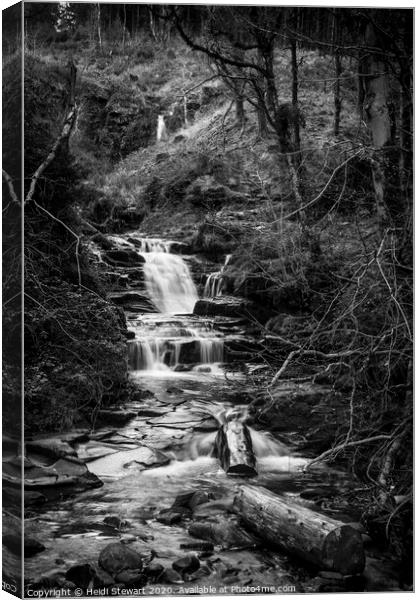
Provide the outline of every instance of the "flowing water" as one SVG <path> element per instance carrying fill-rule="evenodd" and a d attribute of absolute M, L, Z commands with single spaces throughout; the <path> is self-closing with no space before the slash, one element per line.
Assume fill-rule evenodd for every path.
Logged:
<path fill-rule="evenodd" d="M 159 312 L 146 314 L 127 313 L 128 326 L 134 336 L 128 343 L 130 378 L 144 393 L 144 399 L 131 403 L 126 407 L 139 414 L 123 427 L 104 427 L 86 442 L 80 443 L 77 449 L 79 456 L 88 462 L 89 469 L 100 477 L 104 484 L 102 488 L 50 503 L 43 509 L 34 513 L 34 526 L 47 551 L 27 560 L 28 576 L 35 578 L 52 567 L 57 560 L 62 570 L 75 563 L 96 562 L 101 549 L 112 540 L 130 537 L 136 549 L 157 552 L 157 561 L 166 567 L 186 553 L 180 545 L 194 541 L 188 534 L 189 521 L 167 525 L 157 519 L 160 510 L 171 506 L 177 494 L 193 490 L 207 492 L 215 500 L 202 507 L 201 518 L 229 517 L 229 505 L 238 483 L 248 481 L 240 477 L 232 478 L 223 471 L 213 452 L 216 433 L 221 424 L 232 418 L 245 422 L 248 417 L 246 404 L 240 403 L 240 390 L 246 391 L 246 382 L 242 374 L 226 362 L 224 333 L 233 320 L 198 318 L 191 313 L 199 296 L 184 257 L 170 253 L 171 243 L 156 239 L 135 238 L 135 244 L 119 237 L 119 245 L 128 244 L 144 257 L 145 289 Z M 242 585 L 247 581 L 278 585 L 296 581 L 299 565 L 287 556 L 273 550 L 216 548 L 215 553 L 206 560 L 212 575 L 203 575 L 200 584 L 228 582 L 223 573 L 232 573 L 230 582 Z M 268 433 L 250 428 L 252 443 L 257 460 L 257 476 L 253 482 L 295 497 L 315 478 L 318 484 L 343 485 L 342 476 L 331 471 L 320 476 L 306 475 L 300 470 L 307 460 L 295 454 L 283 443 Z M 117 530 L 102 523 L 107 516 L 117 516 L 130 523 L 125 530 Z M 209 284 L 207 293 L 220 292 Z M 239 400 L 229 401 L 234 390 Z"/>

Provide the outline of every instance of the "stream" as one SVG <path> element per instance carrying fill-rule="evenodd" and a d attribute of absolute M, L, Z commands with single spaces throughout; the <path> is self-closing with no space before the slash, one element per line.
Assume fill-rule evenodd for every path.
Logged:
<path fill-rule="evenodd" d="M 59 497 L 29 512 L 27 526 L 47 548 L 26 561 L 26 576 L 31 581 L 55 568 L 64 571 L 75 564 L 97 564 L 98 555 L 110 542 L 121 540 L 145 556 L 152 554 L 153 563 L 166 570 L 160 579 L 148 585 L 149 593 L 175 594 L 193 586 L 215 586 L 217 593 L 239 593 L 247 587 L 274 586 L 276 592 L 314 591 L 310 584 L 317 570 L 257 541 L 251 545 L 240 544 L 237 539 L 222 539 L 197 554 L 201 567 L 192 574 L 176 579 L 171 564 L 188 554 L 192 544 L 199 542 L 187 532 L 193 522 L 233 523 L 240 530 L 232 508 L 232 498 L 239 483 L 251 481 L 245 477 L 226 475 L 213 453 L 216 432 L 225 419 L 233 415 L 247 422 L 247 404 L 242 400 L 240 391 L 246 388 L 246 372 L 254 366 L 246 360 L 239 366 L 226 360 L 228 345 L 246 338 L 242 319 L 229 317 L 200 317 L 192 314 L 199 296 L 222 296 L 223 269 L 208 274 L 204 285 L 195 283 L 189 267 L 190 257 L 171 252 L 171 242 L 130 234 L 109 237 L 120 253 L 128 249 L 136 252 L 144 263 L 144 280 L 129 287 L 129 292 L 145 294 L 154 307 L 147 312 L 136 309 L 135 302 L 124 305 L 129 332 L 128 348 L 130 377 L 139 390 L 139 398 L 122 407 L 133 415 L 126 424 L 115 425 L 111 422 L 97 426 L 94 432 L 75 441 L 74 446 L 78 456 L 103 483 L 102 487 L 87 490 L 76 495 Z M 308 506 L 314 506 L 313 502 L 300 495 L 302 491 L 323 486 L 342 490 L 351 483 L 339 472 L 321 467 L 308 474 L 301 470 L 308 460 L 272 434 L 253 428 L 251 423 L 250 430 L 258 474 L 251 482 Z M 200 501 L 180 518 L 168 511 L 178 496 L 195 491 L 208 501 Z M 123 277 L 124 264 L 114 267 Z"/>

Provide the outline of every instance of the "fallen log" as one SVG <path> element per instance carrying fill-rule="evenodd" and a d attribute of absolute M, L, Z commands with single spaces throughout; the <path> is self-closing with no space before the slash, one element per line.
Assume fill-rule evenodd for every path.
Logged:
<path fill-rule="evenodd" d="M 344 523 L 323 515 L 303 506 L 288 501 L 263 488 L 249 485 L 242 485 L 234 499 L 234 509 L 240 515 L 246 526 L 257 533 L 262 539 L 280 547 L 290 553 L 319 566 L 324 570 L 339 572 L 343 575 L 351 575 L 363 572 L 365 564 L 365 558 L 362 538 L 359 532 Z"/>
<path fill-rule="evenodd" d="M 243 476 L 257 476 L 256 466 L 256 459 L 253 450 L 251 436 L 248 428 L 239 420 L 231 420 L 224 424 L 219 430 L 216 436 L 214 454 L 219 460 L 223 469 L 225 470 L 227 474 Z"/>

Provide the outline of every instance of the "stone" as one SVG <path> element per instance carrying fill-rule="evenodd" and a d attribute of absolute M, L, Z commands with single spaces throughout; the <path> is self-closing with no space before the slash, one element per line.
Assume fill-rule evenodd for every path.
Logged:
<path fill-rule="evenodd" d="M 160 581 L 162 581 L 168 583 L 180 584 L 183 583 L 183 580 L 179 572 L 178 572 L 171 568 L 166 568 L 163 573 L 160 579 Z"/>
<path fill-rule="evenodd" d="M 66 579 L 74 583 L 78 587 L 85 589 L 89 588 L 94 581 L 96 577 L 96 570 L 89 563 L 83 564 L 75 565 L 69 568 L 65 575 Z"/>
<path fill-rule="evenodd" d="M 176 523 L 180 522 L 184 514 L 180 511 L 174 512 L 176 511 L 167 510 L 169 511 L 161 511 L 157 517 L 157 521 L 166 525 L 172 525 Z"/>
<path fill-rule="evenodd" d="M 103 484 L 97 476 L 90 472 L 84 463 L 73 457 L 67 457 L 60 459 L 50 466 L 42 466 L 36 465 L 29 460 L 26 462 L 24 472 L 24 484 L 26 489 L 31 491 L 44 488 L 50 490 L 56 488 L 60 488 L 61 493 L 68 490 L 70 494 L 92 488 L 101 487 Z M 21 475 L 20 466 L 11 465 L 10 463 L 3 464 L 3 476 L 5 480 L 15 485 L 19 485 L 21 480 Z"/>
<path fill-rule="evenodd" d="M 77 456 L 75 449 L 70 446 L 67 442 L 54 438 L 50 438 L 46 439 L 40 439 L 26 442 L 26 450 L 30 455 L 31 452 L 51 457 L 56 459 L 68 456 Z"/>
<path fill-rule="evenodd" d="M 143 562 L 141 557 L 137 552 L 123 544 L 117 542 L 107 545 L 101 552 L 98 561 L 100 567 L 113 576 L 125 570 L 142 570 Z"/>
<path fill-rule="evenodd" d="M 126 585 L 136 585 L 141 586 L 147 583 L 147 578 L 141 570 L 137 569 L 127 569 L 122 571 L 116 575 L 115 579 L 117 583 L 122 583 Z"/>
<path fill-rule="evenodd" d="M 192 542 L 188 543 L 181 543 L 180 546 L 181 549 L 192 550 L 196 550 L 196 551 L 212 553 L 214 549 L 214 545 L 212 543 L 208 542 Z"/>
<path fill-rule="evenodd" d="M 209 502 L 210 498 L 210 494 L 207 492 L 201 491 L 190 491 L 180 494 L 176 497 L 174 502 L 171 508 L 175 510 L 179 507 L 187 508 L 192 511 L 198 506 L 205 503 Z"/>
<path fill-rule="evenodd" d="M 103 259 L 109 264 L 116 266 L 139 266 L 144 264 L 145 260 L 143 256 L 134 250 L 128 249 L 120 249 L 116 250 L 109 250 L 103 253 Z"/>
<path fill-rule="evenodd" d="M 118 530 L 129 527 L 130 523 L 126 520 L 124 520 L 117 516 L 109 516 L 104 518 L 103 523 L 106 525 Z"/>
<path fill-rule="evenodd" d="M 225 296 L 221 296 L 210 299 L 201 299 L 197 301 L 194 307 L 193 314 L 200 316 L 214 316 L 237 317 L 248 315 L 252 308 L 252 303 L 247 300 L 235 297 Z"/>
<path fill-rule="evenodd" d="M 147 566 L 144 571 L 144 573 L 149 581 L 154 582 L 158 581 L 164 571 L 164 567 L 162 564 L 153 562 Z"/>
<path fill-rule="evenodd" d="M 173 371 L 176 372 L 187 372 L 192 370 L 192 365 L 180 364 L 178 364 L 174 367 Z"/>
<path fill-rule="evenodd" d="M 186 555 L 186 556 L 176 560 L 172 564 L 173 569 L 180 572 L 182 575 L 193 572 L 200 568 L 200 562 L 198 558 L 195 554 L 191 553 Z"/>
<path fill-rule="evenodd" d="M 24 541 L 24 553 L 27 558 L 31 557 L 45 550 L 45 546 L 37 540 L 29 536 L 25 536 Z M 12 552 L 17 556 L 21 557 L 21 536 L 14 534 L 7 534 L 2 536 L 2 543 Z"/>

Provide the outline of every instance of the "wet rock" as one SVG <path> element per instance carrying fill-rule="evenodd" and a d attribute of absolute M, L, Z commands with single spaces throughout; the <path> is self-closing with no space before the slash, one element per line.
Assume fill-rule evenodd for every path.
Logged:
<path fill-rule="evenodd" d="M 180 546 L 181 549 L 192 550 L 194 550 L 202 552 L 207 552 L 211 553 L 214 549 L 214 545 L 212 543 L 208 542 L 192 542 L 190 543 L 181 543 Z"/>
<path fill-rule="evenodd" d="M 119 530 L 129 527 L 130 525 L 129 521 L 121 519 L 120 517 L 116 516 L 109 516 L 104 518 L 103 522 L 104 524 L 113 528 Z"/>
<path fill-rule="evenodd" d="M 127 569 L 122 571 L 116 575 L 115 579 L 117 583 L 122 583 L 125 585 L 136 585 L 141 586 L 146 584 L 147 580 L 146 576 L 141 570 L 137 569 Z"/>
<path fill-rule="evenodd" d="M 127 330 L 129 331 L 124 332 L 126 337 L 128 341 L 129 340 L 135 339 L 135 335 L 136 335 L 134 331 L 133 331 Z"/>
<path fill-rule="evenodd" d="M 125 291 L 123 292 L 113 292 L 108 295 L 109 299 L 113 302 L 119 306 L 121 306 L 126 310 L 131 310 L 137 312 L 155 312 L 156 308 L 146 295 L 140 293 L 136 291 Z"/>
<path fill-rule="evenodd" d="M 200 568 L 200 562 L 198 558 L 195 554 L 191 553 L 173 562 L 172 565 L 173 569 L 179 572 L 184 576 L 186 574 L 191 573 L 195 571 Z"/>
<path fill-rule="evenodd" d="M 127 535 L 123 535 L 120 539 L 120 542 L 123 544 L 128 544 L 136 541 L 137 539 L 138 538 L 134 535 L 130 534 L 125 534 Z"/>
<path fill-rule="evenodd" d="M 71 447 L 68 443 L 59 439 L 50 438 L 52 439 L 43 439 L 30 441 L 26 442 L 26 449 L 30 454 L 31 452 L 51 457 L 56 459 L 68 456 L 77 456 L 75 449 Z"/>
<path fill-rule="evenodd" d="M 186 508 L 192 511 L 198 506 L 205 503 L 210 502 L 208 501 L 214 497 L 207 492 L 194 490 L 183 493 L 177 496 L 171 508 L 175 510 L 180 507 Z"/>
<path fill-rule="evenodd" d="M 66 572 L 65 576 L 67 580 L 72 582 L 78 587 L 86 589 L 92 586 L 97 578 L 96 570 L 90 564 L 86 563 L 87 564 L 74 565 Z"/>
<path fill-rule="evenodd" d="M 127 248 L 128 249 L 109 250 L 103 253 L 103 259 L 109 264 L 115 266 L 121 266 L 123 267 L 128 266 L 130 267 L 143 265 L 145 261 L 144 257 L 138 253 L 134 250 Z"/>
<path fill-rule="evenodd" d="M 37 540 L 29 536 L 25 536 L 24 541 L 24 553 L 26 558 L 31 557 L 45 550 L 45 546 Z M 21 556 L 21 536 L 14 534 L 7 534 L 2 536 L 2 541 L 3 545 L 7 547 L 11 552 L 17 556 Z"/>
<path fill-rule="evenodd" d="M 195 426 L 194 425 L 194 430 L 200 432 L 208 432 L 215 431 L 219 428 L 220 424 L 213 418 L 208 418 L 199 424 Z"/>
<path fill-rule="evenodd" d="M 168 412 L 168 408 L 164 407 L 166 408 L 143 408 L 139 410 L 138 415 L 138 416 L 147 417 L 158 417 L 164 415 Z"/>
<path fill-rule="evenodd" d="M 145 576 L 147 577 L 148 581 L 155 582 L 159 580 L 161 576 L 164 571 L 164 566 L 159 563 L 152 563 L 146 567 L 144 571 Z"/>
<path fill-rule="evenodd" d="M 199 366 L 195 369 L 197 372 L 204 373 L 210 373 L 211 371 L 211 367 L 207 366 Z"/>
<path fill-rule="evenodd" d="M 178 572 L 171 568 L 166 568 L 163 573 L 160 579 L 160 581 L 162 581 L 168 583 L 180 584 L 183 583 L 183 580 L 179 572 Z"/>
<path fill-rule="evenodd" d="M 226 296 L 222 296 L 209 299 L 202 299 L 197 301 L 193 310 L 193 314 L 200 316 L 216 316 L 237 317 L 249 315 L 252 309 L 252 303 L 247 300 L 239 298 Z"/>
<path fill-rule="evenodd" d="M 101 487 L 103 484 L 97 476 L 90 472 L 84 463 L 73 457 L 67 457 L 60 459 L 50 466 L 40 466 L 36 465 L 30 461 L 26 461 L 24 472 L 24 482 L 25 488 L 33 490 L 40 489 L 51 490 L 59 487 L 61 492 L 69 490 L 70 493 L 79 492 L 91 488 Z M 21 474 L 20 465 L 13 465 L 6 462 L 3 466 L 3 475 L 6 480 L 13 485 L 20 486 L 21 482 Z"/>
<path fill-rule="evenodd" d="M 9 506 L 14 507 L 21 503 L 22 495 L 21 489 L 19 489 L 3 486 L 3 502 L 4 506 Z M 43 494 L 39 492 L 29 491 L 24 491 L 24 499 L 25 507 L 39 506 L 47 502 L 47 497 Z"/>
<path fill-rule="evenodd" d="M 174 372 L 188 372 L 192 370 L 193 365 L 179 364 L 178 364 L 173 368 Z"/>
<path fill-rule="evenodd" d="M 211 569 L 207 565 L 203 565 L 198 569 L 195 572 L 191 573 L 185 575 L 185 580 L 188 581 L 196 581 L 202 578 L 208 578 L 209 575 L 211 575 Z"/>
<path fill-rule="evenodd" d="M 191 513 L 185 509 L 180 509 L 176 511 L 173 511 L 169 509 L 165 511 L 161 511 L 157 517 L 157 521 L 166 525 L 172 525 L 181 521 L 183 517 Z"/>
<path fill-rule="evenodd" d="M 183 343 L 181 346 L 179 356 L 179 362 L 182 364 L 195 364 L 200 362 L 201 355 L 200 342 L 192 340 L 194 341 Z"/>
<path fill-rule="evenodd" d="M 113 585 L 114 583 L 114 578 L 108 573 L 99 567 L 96 567 L 96 572 L 95 583 L 96 587 L 109 587 Z"/>
<path fill-rule="evenodd" d="M 120 410 L 105 409 L 98 411 L 96 422 L 96 425 L 101 425 L 122 426 L 126 424 L 131 420 L 137 416 L 137 412 L 126 410 Z"/>
<path fill-rule="evenodd" d="M 169 394 L 179 394 L 183 392 L 183 390 L 174 386 L 173 387 L 167 388 L 166 392 Z"/>
<path fill-rule="evenodd" d="M 142 570 L 143 562 L 141 556 L 136 551 L 118 542 L 107 545 L 100 553 L 98 561 L 100 567 L 110 574 L 114 576 L 119 573 L 126 570 Z"/>

